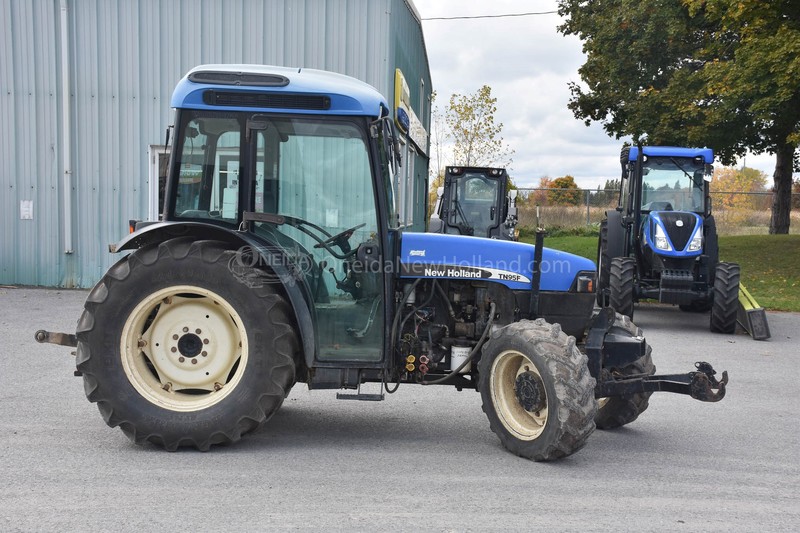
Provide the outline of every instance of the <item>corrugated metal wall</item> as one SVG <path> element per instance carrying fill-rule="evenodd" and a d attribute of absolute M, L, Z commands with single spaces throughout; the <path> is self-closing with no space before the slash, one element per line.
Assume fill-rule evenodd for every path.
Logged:
<path fill-rule="evenodd" d="M 416 78 L 430 79 L 421 33 L 412 35 L 419 26 L 405 0 L 0 0 L 0 152 L 0 222 L 0 283 L 91 287 L 115 259 L 106 248 L 125 234 L 128 219 L 148 216 L 148 145 L 163 143 L 165 127 L 173 121 L 169 101 L 174 85 L 188 69 L 202 63 L 258 63 L 326 69 L 354 76 L 373 85 L 392 101 L 395 59 Z M 64 254 L 64 207 L 62 203 L 64 140 L 62 136 L 60 15 L 62 1 L 67 5 L 70 87 L 73 253 Z M 33 220 L 21 219 L 21 201 L 33 201 Z M 416 111 L 428 127 L 428 112 Z"/>

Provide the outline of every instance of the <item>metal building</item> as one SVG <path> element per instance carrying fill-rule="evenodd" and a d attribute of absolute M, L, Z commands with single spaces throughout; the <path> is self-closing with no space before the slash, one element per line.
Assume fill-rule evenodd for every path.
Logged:
<path fill-rule="evenodd" d="M 127 232 L 128 219 L 154 219 L 158 215 L 159 172 L 164 160 L 164 132 L 173 119 L 169 104 L 174 85 L 192 66 L 211 63 L 252 63 L 323 69 L 343 73 L 370 83 L 398 107 L 405 135 L 405 163 L 395 185 L 400 221 L 417 229 L 425 228 L 431 81 L 419 15 L 410 0 L 0 0 L 0 188 L 0 284 L 91 287 L 116 258 L 107 249 Z"/>

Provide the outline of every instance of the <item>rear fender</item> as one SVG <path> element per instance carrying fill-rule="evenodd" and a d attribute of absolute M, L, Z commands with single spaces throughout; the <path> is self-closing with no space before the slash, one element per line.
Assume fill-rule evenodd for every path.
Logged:
<path fill-rule="evenodd" d="M 314 359 L 316 348 L 316 340 L 311 312 L 309 289 L 303 281 L 290 270 L 291 263 L 279 247 L 267 244 L 247 233 L 234 231 L 211 224 L 191 222 L 180 223 L 162 222 L 147 226 L 125 237 L 111 249 L 112 253 L 133 250 L 179 237 L 192 237 L 198 240 L 214 240 L 228 243 L 233 250 L 248 247 L 259 255 L 256 265 L 265 266 L 272 269 L 281 282 L 284 292 L 292 307 L 302 344 L 306 365 L 310 368 Z"/>

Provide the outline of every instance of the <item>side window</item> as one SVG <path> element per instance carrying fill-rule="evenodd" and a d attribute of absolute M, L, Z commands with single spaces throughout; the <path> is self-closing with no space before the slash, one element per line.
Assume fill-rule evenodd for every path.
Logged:
<path fill-rule="evenodd" d="M 178 175 L 174 215 L 181 218 L 217 219 L 234 223 L 238 219 L 240 174 L 242 170 L 240 125 L 238 120 L 229 118 L 217 118 L 197 117 L 186 123 L 183 144 L 177 166 Z"/>

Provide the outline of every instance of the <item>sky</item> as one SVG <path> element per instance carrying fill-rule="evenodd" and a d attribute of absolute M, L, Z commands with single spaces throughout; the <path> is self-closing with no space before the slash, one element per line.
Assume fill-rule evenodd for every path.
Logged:
<path fill-rule="evenodd" d="M 584 61 L 580 40 L 574 36 L 565 37 L 556 30 L 563 20 L 556 14 L 511 17 L 447 20 L 424 20 L 439 17 L 461 17 L 557 11 L 557 0 L 412 0 L 421 17 L 434 90 L 437 90 L 437 105 L 442 110 L 452 94 L 473 95 L 482 85 L 490 85 L 497 107 L 495 121 L 504 124 L 501 136 L 514 153 L 508 172 L 518 187 L 536 187 L 543 176 L 554 178 L 572 174 L 579 187 L 592 188 L 603 185 L 607 179 L 618 179 L 620 174 L 619 151 L 626 138 L 618 139 L 609 136 L 598 122 L 586 127 L 567 107 L 570 95 L 568 82 L 580 82 L 578 70 Z M 761 170 L 771 179 L 775 162 L 774 155 L 748 155 L 744 162 L 747 166 Z M 437 164 L 433 156 L 430 164 Z"/>

